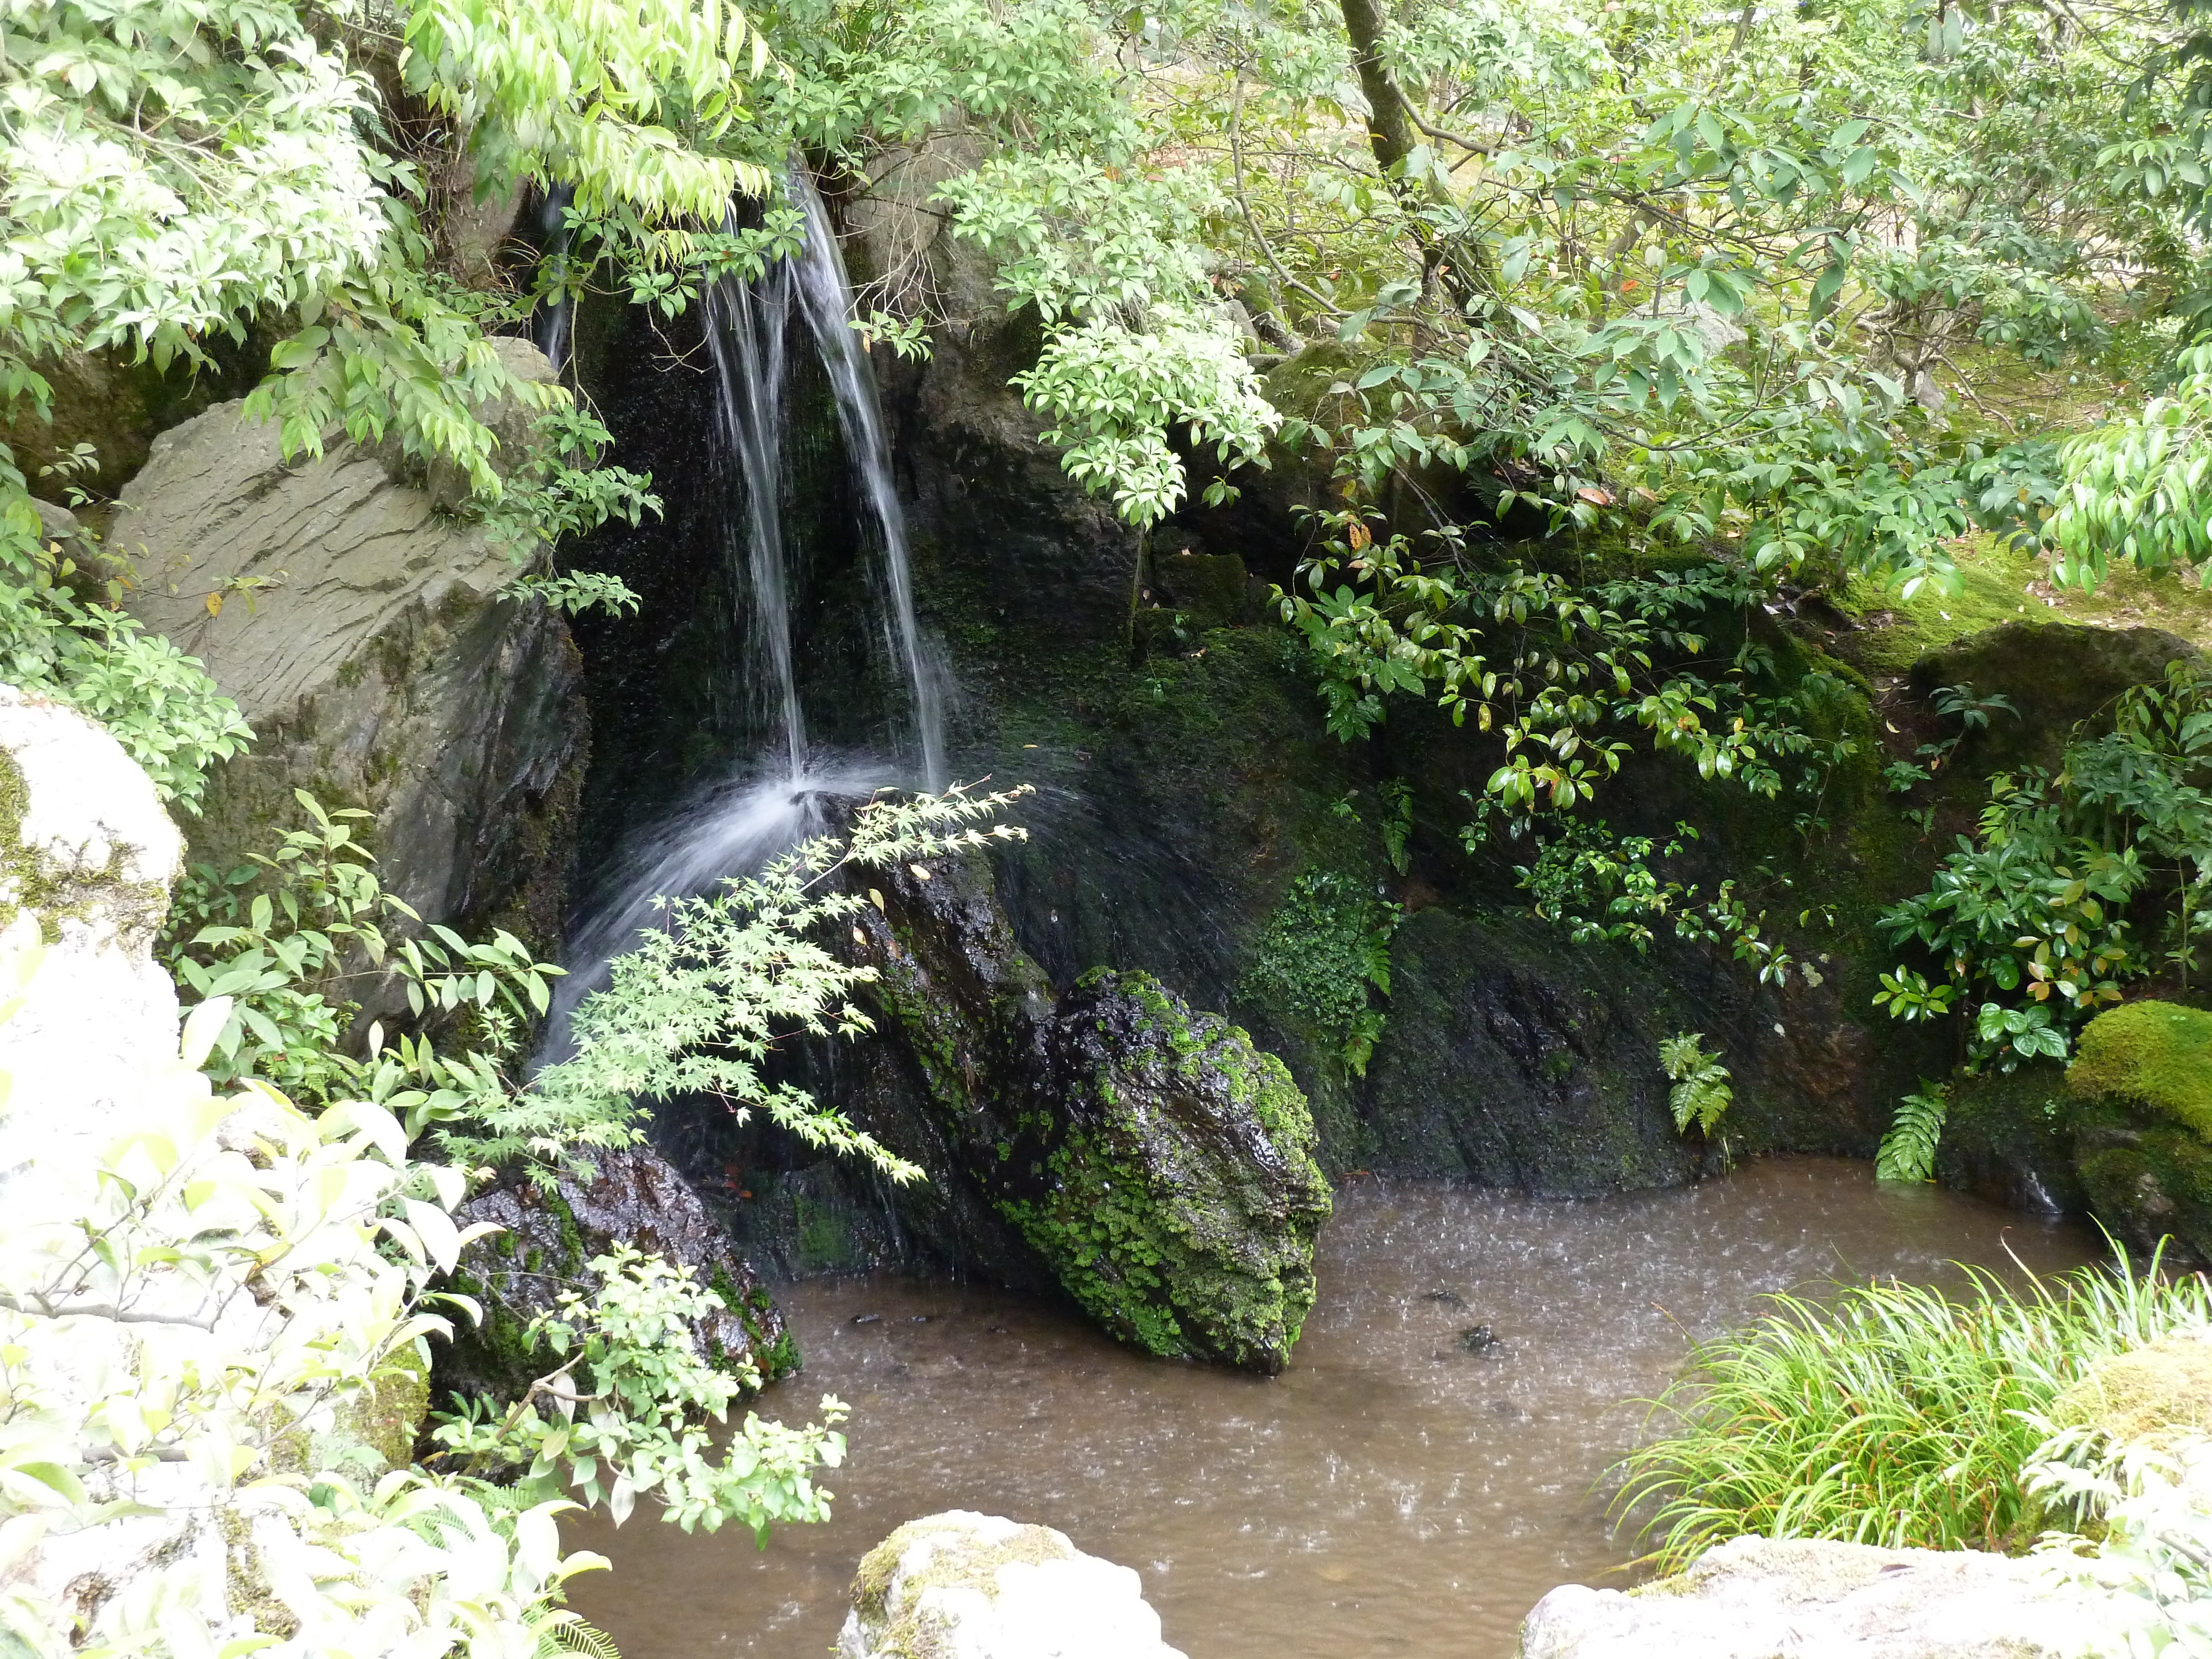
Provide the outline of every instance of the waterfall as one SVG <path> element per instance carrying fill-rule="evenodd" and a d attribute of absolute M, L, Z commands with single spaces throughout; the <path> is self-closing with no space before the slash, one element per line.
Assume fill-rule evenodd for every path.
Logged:
<path fill-rule="evenodd" d="M 756 685 L 755 707 L 769 709 L 781 729 L 787 779 L 801 776 L 808 757 L 804 716 L 797 688 L 786 546 L 781 520 L 783 396 L 786 370 L 785 341 L 793 286 L 788 262 L 778 262 L 750 285 L 726 276 L 706 295 L 707 338 L 718 378 L 716 411 L 721 441 L 743 481 L 745 509 L 742 523 L 728 514 L 721 520 L 726 544 L 742 541 L 754 611 L 751 632 L 764 674 Z"/>
<path fill-rule="evenodd" d="M 799 300 L 817 343 L 834 391 L 840 426 L 848 457 L 860 474 L 876 523 L 897 662 L 908 686 L 924 788 L 938 791 L 945 787 L 941 698 L 933 668 L 922 648 L 914 599 L 911 567 L 903 516 L 893 482 L 890 445 L 884 428 L 880 401 L 866 349 L 850 324 L 853 301 L 851 286 L 825 207 L 808 175 L 800 170 L 795 176 L 807 227 L 798 275 Z"/>
<path fill-rule="evenodd" d="M 805 240 L 799 257 L 771 264 L 751 283 L 726 276 L 708 289 L 703 311 L 714 375 L 716 435 L 738 502 L 721 519 L 726 556 L 744 569 L 753 668 L 748 702 L 773 742 L 751 764 L 698 792 L 675 812 L 627 838 L 599 888 L 604 896 L 577 919 L 565 954 L 572 971 L 558 983 L 538 1058 L 541 1062 L 566 1053 L 568 1016 L 582 997 L 606 985 L 609 959 L 659 920 L 658 899 L 700 893 L 830 825 L 829 803 L 902 780 L 929 790 L 945 787 L 943 694 L 919 629 L 905 521 L 894 486 L 890 445 L 869 357 L 850 325 L 853 291 L 825 207 L 806 172 L 794 167 L 788 186 L 805 220 Z M 919 774 L 902 779 L 890 760 L 817 757 L 811 752 L 799 683 L 790 542 L 783 521 L 789 323 L 794 309 L 804 318 L 833 393 L 846 458 L 859 483 L 884 612 L 877 631 L 893 682 L 903 684 Z"/>

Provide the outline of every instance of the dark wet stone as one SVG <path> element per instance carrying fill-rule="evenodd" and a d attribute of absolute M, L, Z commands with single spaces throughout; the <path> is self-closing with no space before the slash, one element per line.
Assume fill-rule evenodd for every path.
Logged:
<path fill-rule="evenodd" d="M 598 1282 L 585 1264 L 623 1243 L 687 1267 L 723 1304 L 693 1328 L 701 1352 L 716 1364 L 739 1374 L 750 1368 L 766 1382 L 798 1370 L 799 1354 L 773 1302 L 678 1170 L 649 1146 L 595 1152 L 596 1178 L 561 1177 L 550 1192 L 514 1173 L 460 1208 L 455 1218 L 462 1224 L 494 1222 L 504 1231 L 473 1243 L 465 1253 L 453 1286 L 484 1304 L 484 1323 L 434 1351 L 434 1391 L 512 1399 L 550 1365 L 523 1343 L 524 1328 L 535 1316 L 555 1308 L 560 1291 L 573 1287 L 589 1296 Z"/>

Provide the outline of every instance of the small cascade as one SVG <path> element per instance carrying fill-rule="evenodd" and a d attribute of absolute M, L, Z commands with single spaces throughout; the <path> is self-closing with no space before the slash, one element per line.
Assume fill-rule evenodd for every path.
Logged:
<path fill-rule="evenodd" d="M 720 440 L 742 479 L 745 513 L 721 520 L 726 550 L 742 558 L 749 572 L 753 612 L 750 631 L 763 672 L 755 686 L 754 701 L 781 730 L 787 782 L 799 779 L 808 758 L 804 716 L 797 686 L 787 550 L 781 514 L 786 337 L 794 284 L 788 262 L 778 262 L 750 284 L 725 276 L 707 295 L 707 337 L 718 379 L 716 408 Z"/>
<path fill-rule="evenodd" d="M 908 684 L 925 789 L 945 787 L 942 695 L 934 667 L 925 653 L 919 629 L 904 516 L 894 487 L 890 450 L 867 351 L 850 323 L 854 295 L 834 228 L 810 176 L 797 171 L 793 184 L 806 216 L 806 236 L 797 273 L 798 299 L 817 343 L 835 395 L 840 427 L 848 455 L 860 475 L 875 520 L 897 665 Z"/>
<path fill-rule="evenodd" d="M 757 729 L 775 736 L 756 759 L 629 841 L 596 889 L 603 896 L 574 925 L 566 955 L 572 971 L 557 987 L 539 1060 L 566 1053 L 568 1016 L 583 997 L 607 983 L 609 960 L 657 921 L 656 899 L 701 893 L 828 827 L 827 803 L 899 781 L 932 790 L 945 787 L 944 695 L 919 629 L 905 520 L 894 488 L 889 441 L 867 354 L 849 325 L 853 294 L 827 210 L 805 171 L 794 167 L 788 187 L 805 216 L 806 240 L 799 257 L 771 264 L 750 283 L 725 277 L 708 291 L 703 313 L 715 376 L 716 434 L 734 498 L 720 520 L 726 557 L 743 573 L 753 670 L 747 689 Z M 811 752 L 799 687 L 793 544 L 785 526 L 787 396 L 791 380 L 790 324 L 794 310 L 804 317 L 834 398 L 846 457 L 860 483 L 883 611 L 877 629 L 892 681 L 906 689 L 915 770 L 875 758 L 828 760 Z"/>
<path fill-rule="evenodd" d="M 863 763 L 724 782 L 705 792 L 677 812 L 629 840 L 605 889 L 611 897 L 585 915 L 572 932 L 566 953 L 572 971 L 556 982 L 539 1062 L 566 1054 L 568 1018 L 582 998 L 608 983 L 610 960 L 659 921 L 659 898 L 705 893 L 726 876 L 756 870 L 779 853 L 831 829 L 832 803 L 868 793 L 895 780 L 890 768 Z"/>
<path fill-rule="evenodd" d="M 564 268 L 571 238 L 565 214 L 573 200 L 573 185 L 556 185 L 540 196 L 533 226 L 543 258 Z M 532 339 L 559 374 L 565 370 L 573 317 L 572 301 L 564 294 L 550 304 L 541 307 L 531 319 Z"/>

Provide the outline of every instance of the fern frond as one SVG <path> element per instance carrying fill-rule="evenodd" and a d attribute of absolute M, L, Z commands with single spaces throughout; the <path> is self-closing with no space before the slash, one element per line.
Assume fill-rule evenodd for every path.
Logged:
<path fill-rule="evenodd" d="M 1920 1183 L 1932 1179 L 1935 1157 L 1948 1116 L 1948 1097 L 1944 1088 L 1923 1085 L 1924 1092 L 1906 1095 L 1900 1103 L 1892 1124 L 1881 1144 L 1876 1162 L 1876 1179 Z"/>
<path fill-rule="evenodd" d="M 564 1610 L 556 1613 L 538 1632 L 536 1659 L 623 1659 L 618 1649 L 607 1634 L 572 1613 Z"/>

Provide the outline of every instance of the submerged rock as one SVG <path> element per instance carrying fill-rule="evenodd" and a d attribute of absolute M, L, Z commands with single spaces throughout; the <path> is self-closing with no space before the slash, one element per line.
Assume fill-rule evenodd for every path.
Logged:
<path fill-rule="evenodd" d="M 1314 1300 L 1313 1245 L 1331 1205 L 1308 1106 L 1280 1062 L 1219 1016 L 1194 1012 L 1147 975 L 1094 971 L 1054 1000 L 1042 970 L 1013 942 L 985 867 L 975 862 L 881 876 L 883 905 L 863 913 L 861 955 L 882 976 L 867 992 L 887 1029 L 911 1058 L 947 1152 L 1081 1306 L 1113 1335 L 1158 1354 L 1218 1360 L 1266 1374 L 1281 1370 Z"/>
<path fill-rule="evenodd" d="M 1158 1616 L 1144 1600 L 1136 1571 L 1081 1553 L 1059 1531 L 962 1510 L 909 1522 L 864 1557 L 853 1585 L 854 1608 L 840 1634 L 836 1659 L 1183 1659 L 1163 1642 Z"/>
<path fill-rule="evenodd" d="M 723 1310 L 696 1324 L 692 1334 L 701 1353 L 733 1372 L 750 1365 L 766 1382 L 798 1369 L 799 1355 L 770 1297 L 678 1170 L 648 1146 L 594 1152 L 595 1178 L 563 1175 L 548 1191 L 516 1175 L 467 1202 L 455 1215 L 461 1226 L 491 1221 L 504 1230 L 471 1244 L 451 1286 L 483 1304 L 483 1324 L 436 1349 L 434 1392 L 514 1400 L 550 1364 L 524 1345 L 523 1333 L 532 1317 L 554 1308 L 564 1288 L 589 1293 L 595 1281 L 586 1263 L 623 1243 L 685 1267 L 721 1301 Z"/>
<path fill-rule="evenodd" d="M 240 404 L 222 404 L 163 434 L 124 494 L 107 550 L 137 567 L 131 611 L 201 660 L 256 730 L 255 749 L 218 767 L 192 841 L 194 856 L 228 866 L 270 845 L 295 812 L 291 791 L 304 787 L 331 805 L 365 806 L 374 814 L 380 879 L 434 921 L 503 916 L 549 939 L 558 935 L 560 881 L 586 747 L 580 664 L 561 616 L 513 589 L 519 568 L 477 528 L 452 516 L 453 483 L 340 441 L 320 460 L 283 460 L 276 426 L 247 420 Z M 525 378 L 550 379 L 551 368 L 526 342 L 501 341 L 500 350 Z M 487 413 L 510 456 L 528 440 L 515 410 Z"/>
<path fill-rule="evenodd" d="M 1893 1550 L 1842 1542 L 1744 1537 L 1718 1546 L 1680 1574 L 1626 1593 L 1566 1584 L 1545 1595 L 1522 1624 L 1520 1659 L 1767 1659 L 1782 1653 L 1801 1659 L 2058 1659 L 2084 1651 L 2100 1625 L 2094 1597 L 2049 1585 L 2039 1564 L 1976 1551 Z"/>

